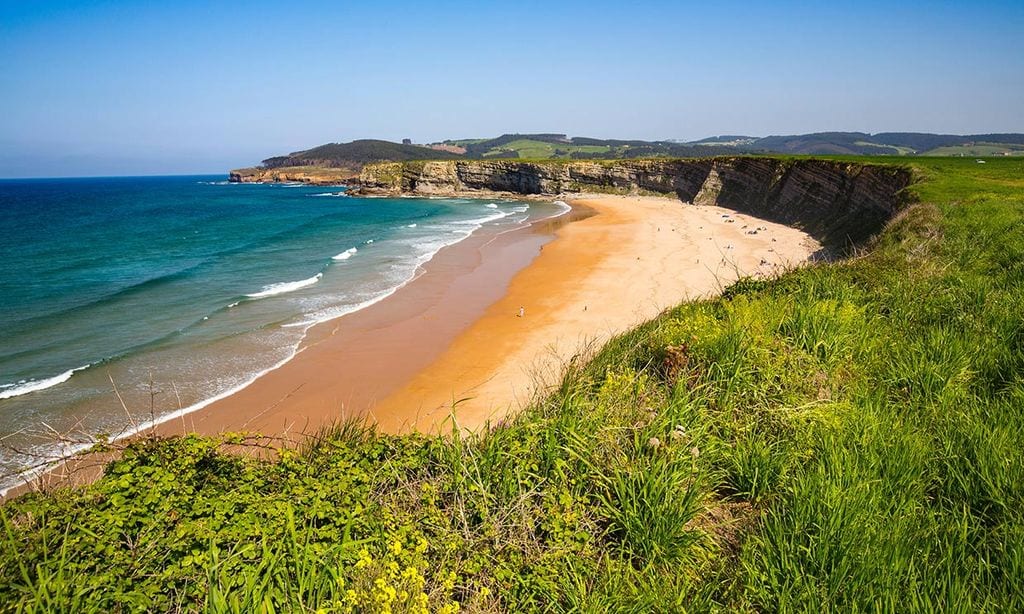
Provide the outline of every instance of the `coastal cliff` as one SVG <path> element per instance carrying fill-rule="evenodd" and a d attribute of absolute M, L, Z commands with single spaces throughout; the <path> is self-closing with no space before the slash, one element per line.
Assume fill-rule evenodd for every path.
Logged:
<path fill-rule="evenodd" d="M 519 195 L 548 195 L 591 192 L 674 195 L 684 202 L 699 205 L 718 205 L 798 227 L 832 247 L 858 243 L 880 231 L 899 206 L 900 193 L 912 180 L 911 171 L 905 167 L 826 160 L 755 157 L 727 157 L 704 159 L 647 159 L 643 160 L 522 162 L 511 160 L 473 160 L 375 163 L 366 165 L 359 176 L 360 194 L 401 194 L 440 195 L 471 192 L 502 192 Z"/>
<path fill-rule="evenodd" d="M 345 168 L 332 168 L 308 166 L 288 167 L 266 168 L 255 167 L 232 170 L 229 174 L 229 181 L 237 183 L 306 183 L 312 185 L 326 185 L 347 184 L 359 175 L 359 171 Z"/>

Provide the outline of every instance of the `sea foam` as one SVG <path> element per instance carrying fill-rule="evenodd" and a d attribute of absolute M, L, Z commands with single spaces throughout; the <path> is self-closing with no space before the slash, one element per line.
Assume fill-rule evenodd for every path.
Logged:
<path fill-rule="evenodd" d="M 458 221 L 449 223 L 452 225 L 461 227 L 468 226 L 474 227 L 474 230 L 490 222 L 496 221 L 512 215 L 512 212 L 499 212 L 484 217 Z"/>
<path fill-rule="evenodd" d="M 347 250 L 332 257 L 332 260 L 337 261 L 341 261 L 346 260 L 356 253 L 357 253 L 358 249 L 354 247 Z"/>
<path fill-rule="evenodd" d="M 286 282 L 267 285 L 259 292 L 245 295 L 249 298 L 263 298 L 291 292 L 316 284 L 323 277 L 323 273 L 317 273 L 315 276 L 302 280 L 291 282 Z"/>
<path fill-rule="evenodd" d="M 89 364 L 69 370 L 55 376 L 41 380 L 32 380 L 6 385 L 0 394 L 0 399 L 5 399 L 23 395 L 53 387 L 67 381 L 77 372 L 89 368 Z"/>

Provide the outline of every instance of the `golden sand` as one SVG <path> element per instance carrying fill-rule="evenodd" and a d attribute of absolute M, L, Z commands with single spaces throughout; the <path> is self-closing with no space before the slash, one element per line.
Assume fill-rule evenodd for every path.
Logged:
<path fill-rule="evenodd" d="M 595 216 L 564 226 L 531 264 L 515 276 L 507 292 L 435 360 L 400 389 L 375 405 L 371 415 L 385 431 L 438 429 L 452 414 L 460 428 L 475 429 L 487 421 L 499 420 L 557 382 L 567 361 L 685 300 L 712 295 L 743 275 L 771 275 L 806 261 L 820 246 L 799 230 L 717 207 L 687 205 L 671 199 L 652 197 L 590 196 L 571 201 L 597 211 Z"/>

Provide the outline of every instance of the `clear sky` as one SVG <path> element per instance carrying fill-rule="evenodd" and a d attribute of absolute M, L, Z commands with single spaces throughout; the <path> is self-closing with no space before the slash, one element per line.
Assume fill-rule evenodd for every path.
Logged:
<path fill-rule="evenodd" d="M 826 131 L 1024 132 L 1024 1 L 956 2 L 700 2 L 556 1 L 448 2 L 392 0 L 388 2 L 77 2 L 0 0 L 0 177 L 150 174 L 218 172 L 323 143 L 364 138 L 435 140 L 498 135 L 505 132 L 555 132 L 606 138 L 695 139 L 718 134 L 768 135 Z"/>

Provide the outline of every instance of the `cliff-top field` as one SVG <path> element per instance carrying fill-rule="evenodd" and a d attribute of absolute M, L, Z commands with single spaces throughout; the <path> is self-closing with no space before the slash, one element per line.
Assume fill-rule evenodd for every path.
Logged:
<path fill-rule="evenodd" d="M 513 420 L 478 435 L 388 437 L 351 424 L 340 426 L 306 449 L 284 451 L 275 463 L 224 452 L 235 437 L 140 441 L 108 467 L 106 477 L 86 488 L 25 496 L 0 508 L 0 610 L 18 612 L 210 611 L 214 612 L 697 611 L 1024 611 L 1024 166 L 1024 159 L 1007 157 L 978 164 L 972 159 L 906 158 L 875 161 L 913 166 L 920 177 L 909 206 L 857 258 L 791 272 L 772 282 L 741 280 L 716 299 L 682 305 L 605 346 L 589 363 L 571 365 L 560 390 Z"/>

